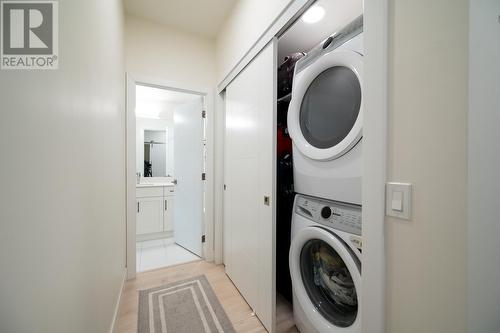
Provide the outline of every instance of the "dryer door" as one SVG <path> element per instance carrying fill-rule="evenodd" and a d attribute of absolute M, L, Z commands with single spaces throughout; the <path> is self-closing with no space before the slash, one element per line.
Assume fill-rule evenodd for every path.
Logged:
<path fill-rule="evenodd" d="M 298 149 L 309 158 L 316 160 L 330 160 L 338 158 L 350 150 L 362 138 L 363 97 L 362 99 L 362 55 L 353 51 L 345 50 L 337 50 L 322 56 L 296 76 L 288 116 L 289 131 L 293 141 Z"/>
<path fill-rule="evenodd" d="M 308 227 L 301 230 L 294 236 L 291 247 L 289 260 L 294 294 L 302 310 L 311 322 L 319 332 L 331 332 L 333 328 L 340 329 L 344 332 L 358 332 L 360 324 L 360 299 L 361 285 L 360 264 L 355 255 L 344 242 L 333 233 L 319 227 Z"/>

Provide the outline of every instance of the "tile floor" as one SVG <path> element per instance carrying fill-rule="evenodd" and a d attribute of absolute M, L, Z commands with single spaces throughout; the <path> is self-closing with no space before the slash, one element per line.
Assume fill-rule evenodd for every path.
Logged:
<path fill-rule="evenodd" d="M 141 272 L 158 268 L 170 266 L 189 262 L 201 259 L 199 257 L 175 243 L 173 238 L 168 238 L 166 239 L 161 239 L 137 242 L 136 253 L 137 272 Z"/>

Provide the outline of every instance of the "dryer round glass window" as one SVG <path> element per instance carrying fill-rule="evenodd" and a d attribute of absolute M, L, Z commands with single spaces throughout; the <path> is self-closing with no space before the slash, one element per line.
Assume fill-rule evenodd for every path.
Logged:
<path fill-rule="evenodd" d="M 345 263 L 340 256 L 332 247 L 322 240 L 316 239 L 311 239 L 305 243 L 301 251 L 300 258 L 300 267 L 303 283 L 306 291 L 311 301 L 324 318 L 337 327 L 348 327 L 352 325 L 357 317 L 358 309 L 358 300 L 355 285 L 350 273 Z"/>
<path fill-rule="evenodd" d="M 349 133 L 356 122 L 360 111 L 362 95 L 361 90 L 361 86 L 357 76 L 351 69 L 343 66 L 336 66 L 328 69 L 319 74 L 310 84 L 304 96 L 301 104 L 299 117 L 301 132 L 308 143 L 317 148 L 324 149 L 330 148 L 335 146 L 343 140 Z"/>

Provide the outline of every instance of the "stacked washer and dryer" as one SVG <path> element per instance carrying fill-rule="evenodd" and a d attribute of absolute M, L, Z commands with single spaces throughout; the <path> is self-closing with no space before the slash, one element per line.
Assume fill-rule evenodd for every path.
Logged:
<path fill-rule="evenodd" d="M 361 15 L 345 28 L 330 37 L 323 43 L 312 50 L 296 64 L 293 83 L 292 97 L 288 111 L 288 129 L 293 142 L 293 172 L 296 195 L 293 208 L 289 262 L 293 293 L 293 308 L 296 325 L 302 333 L 359 333 L 361 312 L 360 306 L 362 250 L 361 229 L 362 132 L 363 112 L 363 20 Z"/>

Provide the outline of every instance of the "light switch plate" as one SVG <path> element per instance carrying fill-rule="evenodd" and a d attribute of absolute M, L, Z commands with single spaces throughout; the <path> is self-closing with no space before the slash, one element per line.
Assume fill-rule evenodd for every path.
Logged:
<path fill-rule="evenodd" d="M 392 192 L 391 205 L 391 209 L 397 211 L 402 212 L 403 210 L 403 205 L 404 193 L 400 191 L 394 191 Z"/>
<path fill-rule="evenodd" d="M 408 220 L 411 219 L 412 188 L 412 184 L 407 183 L 390 182 L 386 184 L 386 215 Z"/>

